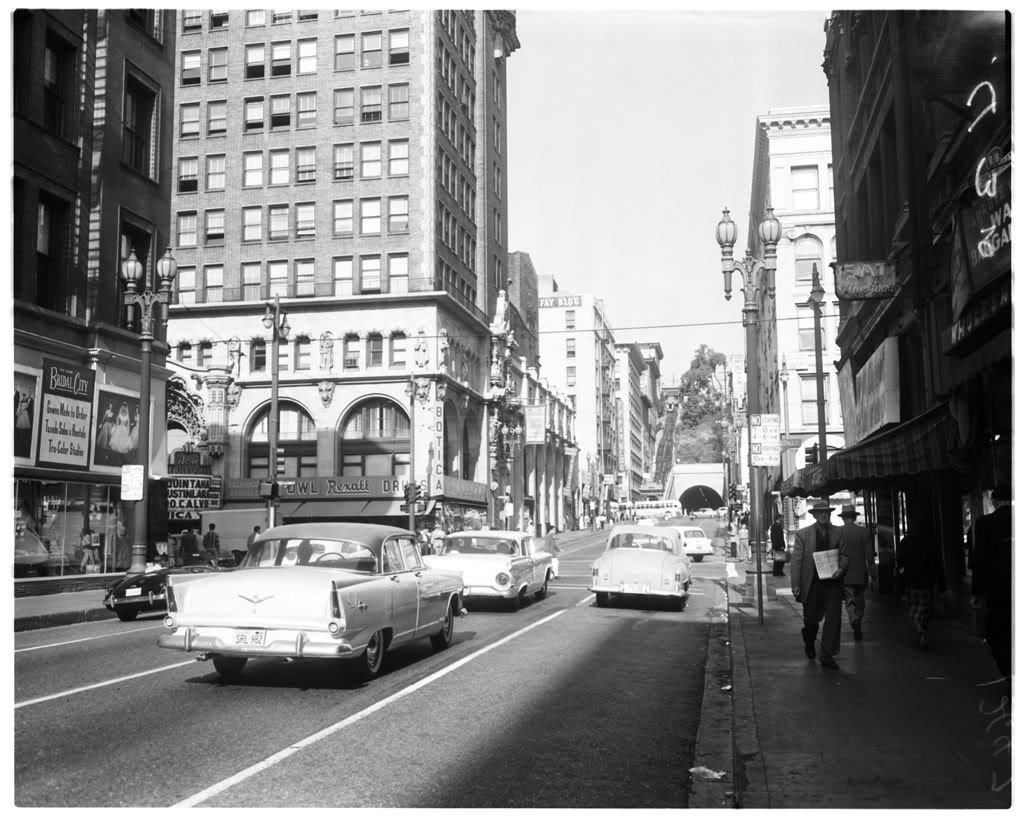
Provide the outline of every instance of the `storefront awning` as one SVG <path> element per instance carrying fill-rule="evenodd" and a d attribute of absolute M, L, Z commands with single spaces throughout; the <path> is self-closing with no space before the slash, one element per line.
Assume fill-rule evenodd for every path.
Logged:
<path fill-rule="evenodd" d="M 953 467 L 956 463 L 956 425 L 944 403 L 907 422 L 895 426 L 833 455 L 825 464 L 817 464 L 797 471 L 780 485 L 782 495 L 808 495 L 842 489 L 865 489 L 887 484 L 897 479 Z"/>
<path fill-rule="evenodd" d="M 282 518 L 305 517 L 351 519 L 386 517 L 391 516 L 398 517 L 408 516 L 401 510 L 402 500 L 353 500 L 335 501 L 313 500 L 280 501 L 277 515 Z"/>

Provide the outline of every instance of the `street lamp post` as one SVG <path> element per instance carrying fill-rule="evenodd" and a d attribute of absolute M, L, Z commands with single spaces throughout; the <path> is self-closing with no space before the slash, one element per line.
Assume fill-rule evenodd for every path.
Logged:
<path fill-rule="evenodd" d="M 818 440 L 818 459 L 821 464 L 827 461 L 827 443 L 824 386 L 825 375 L 823 365 L 823 343 L 821 325 L 821 320 L 825 293 L 821 284 L 817 264 L 813 264 L 812 269 L 812 284 L 809 296 L 814 317 L 815 364 L 816 370 L 816 393 Z"/>
<path fill-rule="evenodd" d="M 279 346 L 281 341 L 287 341 L 290 331 L 286 313 L 281 311 L 279 296 L 275 296 L 274 303 L 267 302 L 262 320 L 264 325 L 272 334 L 271 357 L 271 405 L 268 423 L 268 445 L 269 451 L 268 476 L 272 493 L 267 500 L 267 528 L 276 526 L 276 502 L 273 492 L 274 485 L 277 481 L 279 425 Z"/>
<path fill-rule="evenodd" d="M 148 483 L 150 455 L 150 407 L 152 368 L 152 347 L 155 325 L 165 320 L 165 305 L 170 302 L 172 285 L 177 271 L 177 265 L 168 246 L 164 255 L 157 263 L 158 290 L 154 292 L 148 287 L 139 293 L 139 283 L 145 285 L 143 267 L 132 248 L 127 259 L 123 261 L 121 268 L 127 291 L 124 295 L 124 303 L 127 308 L 129 324 L 133 324 L 135 309 L 139 308 L 141 354 L 140 359 L 140 392 L 138 440 L 142 465 L 142 498 L 136 502 L 136 513 L 134 519 L 134 534 L 129 572 L 140 573 L 145 571 L 147 552 Z"/>
<path fill-rule="evenodd" d="M 742 261 L 733 260 L 733 249 L 737 236 L 736 224 L 730 218 L 728 209 L 723 209 L 723 216 L 716 228 L 716 238 L 721 248 L 721 268 L 724 279 L 725 300 L 731 299 L 733 272 L 739 272 L 742 278 L 743 304 L 743 322 L 746 338 L 747 404 L 748 436 L 752 435 L 751 428 L 751 416 L 760 413 L 761 376 L 757 361 L 759 321 L 758 293 L 763 273 L 769 300 L 775 297 L 776 248 L 781 236 L 781 226 L 771 207 L 766 207 L 766 217 L 758 225 L 758 235 L 764 247 L 763 259 L 754 259 L 749 250 Z M 763 543 L 762 499 L 760 468 L 753 466 L 752 448 L 748 441 L 750 480 L 750 536 L 756 558 L 757 594 L 759 622 L 763 624 L 762 561 Z"/>

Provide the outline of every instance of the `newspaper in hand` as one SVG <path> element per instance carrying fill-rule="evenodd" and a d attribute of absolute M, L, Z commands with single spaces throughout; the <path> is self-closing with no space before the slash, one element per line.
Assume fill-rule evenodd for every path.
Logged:
<path fill-rule="evenodd" d="M 814 559 L 816 569 L 819 579 L 826 580 L 831 578 L 839 571 L 839 553 L 838 549 L 830 549 L 832 550 L 817 551 L 812 554 Z"/>

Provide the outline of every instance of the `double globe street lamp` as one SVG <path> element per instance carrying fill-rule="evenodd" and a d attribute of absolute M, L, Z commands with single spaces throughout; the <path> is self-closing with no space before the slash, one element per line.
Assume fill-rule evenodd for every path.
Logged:
<path fill-rule="evenodd" d="M 267 302 L 262 320 L 264 326 L 272 332 L 271 357 L 271 405 L 268 422 L 268 446 L 269 450 L 268 475 L 270 486 L 267 502 L 267 528 L 275 526 L 276 500 L 274 490 L 277 480 L 279 424 L 279 347 L 281 342 L 287 340 L 290 332 L 290 326 L 287 320 L 287 314 L 280 309 L 280 298 L 276 295 L 273 303 Z"/>
<path fill-rule="evenodd" d="M 138 447 L 142 450 L 135 455 L 142 464 L 142 482 L 141 497 L 136 503 L 130 573 L 141 573 L 145 571 L 148 545 L 147 530 L 149 465 L 150 461 L 150 417 L 152 366 L 152 348 L 155 327 L 166 320 L 166 305 L 170 302 L 173 282 L 178 270 L 169 246 L 155 268 L 160 287 L 155 293 L 145 284 L 143 267 L 132 248 L 127 259 L 122 262 L 121 271 L 126 287 L 124 298 L 129 326 L 134 324 L 136 308 L 139 310 L 139 334 L 141 350 L 140 365 L 140 389 L 138 435 Z M 138 290 L 141 284 L 145 290 Z"/>
<path fill-rule="evenodd" d="M 731 300 L 733 272 L 740 272 L 744 297 L 743 318 L 746 340 L 748 467 L 750 481 L 750 539 L 756 559 L 758 618 L 763 624 L 762 554 L 764 547 L 764 528 L 760 468 L 754 466 L 751 443 L 751 416 L 760 414 L 761 376 L 758 359 L 758 348 L 760 304 L 758 299 L 762 286 L 767 290 L 767 300 L 773 301 L 775 296 L 776 249 L 781 237 L 781 224 L 774 215 L 772 207 L 768 206 L 764 218 L 758 226 L 758 235 L 763 247 L 763 257 L 756 260 L 748 249 L 742 261 L 733 260 L 733 248 L 737 239 L 737 228 L 726 207 L 716 229 L 716 238 L 721 248 L 721 268 L 724 279 L 725 300 Z"/>

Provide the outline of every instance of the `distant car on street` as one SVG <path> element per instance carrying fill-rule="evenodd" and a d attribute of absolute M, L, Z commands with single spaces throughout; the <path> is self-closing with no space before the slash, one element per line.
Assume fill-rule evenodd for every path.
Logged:
<path fill-rule="evenodd" d="M 696 510 L 696 516 L 704 518 L 708 518 L 716 516 L 716 512 L 713 509 L 706 507 Z"/>
<path fill-rule="evenodd" d="M 637 524 L 641 526 L 652 527 L 659 525 L 655 519 L 648 517 L 638 520 Z"/>
<path fill-rule="evenodd" d="M 691 581 L 689 561 L 683 549 L 681 536 L 674 527 L 627 525 L 615 527 L 607 539 L 605 552 L 592 565 L 590 590 L 595 593 L 597 607 L 607 607 L 613 595 L 636 595 L 669 601 L 676 609 L 682 609 Z"/>
<path fill-rule="evenodd" d="M 386 652 L 410 641 L 428 638 L 436 650 L 443 650 L 452 643 L 455 617 L 462 614 L 462 575 L 425 567 L 413 533 L 387 526 L 345 522 L 290 524 L 266 530 L 254 541 L 239 567 L 227 573 L 199 575 L 172 574 L 167 581 L 168 614 L 163 622 L 174 631 L 157 639 L 159 646 L 188 653 L 202 652 L 201 660 L 211 660 L 222 679 L 236 678 L 251 657 L 291 661 L 312 658 L 348 660 L 355 675 L 364 681 L 378 676 Z"/>
<path fill-rule="evenodd" d="M 115 613 L 119 620 L 127 622 L 136 619 L 140 613 L 154 613 L 166 611 L 166 596 L 165 591 L 168 575 L 173 574 L 199 574 L 222 572 L 230 568 L 214 567 L 207 564 L 170 567 L 160 567 L 138 574 L 129 574 L 107 590 L 103 600 L 104 606 Z"/>
<path fill-rule="evenodd" d="M 703 529 L 698 527 L 675 526 L 674 529 L 678 531 L 683 541 L 683 548 L 686 555 L 697 562 L 701 562 L 705 556 L 713 554 L 713 547 L 710 540 Z"/>
<path fill-rule="evenodd" d="M 554 540 L 549 536 L 539 537 L 520 531 L 473 530 L 456 532 L 445 536 L 437 554 L 424 558 L 426 565 L 435 569 L 461 573 L 464 581 L 463 595 L 467 598 L 488 598 L 506 601 L 513 611 L 517 610 L 525 597 L 532 594 L 537 601 L 546 597 L 549 580 L 555 576 L 553 561 Z"/>

